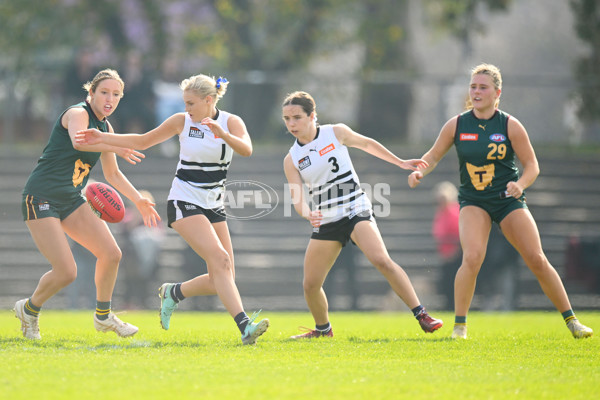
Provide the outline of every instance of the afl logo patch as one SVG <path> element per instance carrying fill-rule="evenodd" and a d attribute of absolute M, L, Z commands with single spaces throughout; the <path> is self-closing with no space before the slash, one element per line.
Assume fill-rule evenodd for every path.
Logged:
<path fill-rule="evenodd" d="M 306 156 L 298 161 L 298 169 L 301 170 L 302 170 L 310 166 L 311 164 L 309 156 Z"/>
<path fill-rule="evenodd" d="M 490 135 L 489 139 L 494 142 L 502 142 L 506 141 L 506 137 L 503 134 L 499 133 L 495 133 L 491 135 Z"/>
<path fill-rule="evenodd" d="M 197 138 L 204 138 L 204 132 L 203 132 L 199 129 L 195 127 L 190 127 L 189 134 L 188 136 L 190 137 Z"/>

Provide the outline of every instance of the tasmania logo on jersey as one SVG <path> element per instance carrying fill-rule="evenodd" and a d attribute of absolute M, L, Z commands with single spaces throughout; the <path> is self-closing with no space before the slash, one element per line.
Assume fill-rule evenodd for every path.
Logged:
<path fill-rule="evenodd" d="M 188 135 L 189 137 L 198 138 L 204 138 L 204 132 L 199 129 L 195 127 L 190 127 L 189 133 Z"/>
<path fill-rule="evenodd" d="M 478 139 L 478 134 L 474 133 L 460 133 L 459 139 L 461 140 L 459 141 L 477 141 Z"/>
<path fill-rule="evenodd" d="M 490 135 L 489 139 L 494 142 L 502 142 L 506 141 L 506 137 L 503 134 L 499 133 L 495 133 L 491 135 Z"/>
<path fill-rule="evenodd" d="M 335 147 L 333 143 L 327 146 L 319 151 L 320 156 L 322 156 L 327 153 L 335 149 Z"/>
<path fill-rule="evenodd" d="M 306 156 L 298 161 L 298 166 L 299 170 L 302 170 L 310 166 L 311 164 L 309 156 Z"/>

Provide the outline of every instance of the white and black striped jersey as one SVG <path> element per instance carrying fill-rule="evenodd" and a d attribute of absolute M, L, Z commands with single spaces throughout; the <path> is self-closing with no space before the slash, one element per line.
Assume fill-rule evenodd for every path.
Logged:
<path fill-rule="evenodd" d="M 180 200 L 195 204 L 203 208 L 212 209 L 223 207 L 223 201 L 227 172 L 233 156 L 233 149 L 222 139 L 218 137 L 206 126 L 193 122 L 186 112 L 184 129 L 179 133 L 180 151 L 180 158 L 169 195 L 167 200 Z M 231 114 L 222 110 L 218 110 L 216 121 L 224 130 L 228 133 L 227 122 Z"/>
<path fill-rule="evenodd" d="M 321 210 L 323 217 L 322 224 L 332 223 L 345 217 L 352 217 L 362 212 L 372 210 L 372 204 L 361 188 L 359 180 L 349 156 L 347 147 L 339 143 L 335 135 L 332 125 L 318 126 L 316 138 L 309 143 L 302 145 L 296 141 L 289 151 L 294 165 L 298 170 L 303 180 L 307 185 L 315 209 Z"/>

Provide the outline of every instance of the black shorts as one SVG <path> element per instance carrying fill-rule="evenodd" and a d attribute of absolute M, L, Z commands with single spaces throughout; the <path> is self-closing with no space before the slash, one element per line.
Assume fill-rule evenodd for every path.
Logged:
<path fill-rule="evenodd" d="M 356 224 L 362 221 L 371 221 L 375 224 L 375 220 L 370 211 L 366 211 L 351 218 L 346 217 L 334 222 L 322 225 L 317 228 L 313 228 L 313 232 L 310 239 L 338 241 L 344 246 L 352 239 L 350 237 Z"/>
<path fill-rule="evenodd" d="M 195 215 L 205 215 L 208 219 L 210 223 L 214 223 L 226 221 L 226 216 L 224 208 L 216 209 L 206 209 L 194 204 L 183 201 L 175 200 L 169 200 L 167 206 L 168 227 L 171 227 L 172 223 L 183 218 Z"/>

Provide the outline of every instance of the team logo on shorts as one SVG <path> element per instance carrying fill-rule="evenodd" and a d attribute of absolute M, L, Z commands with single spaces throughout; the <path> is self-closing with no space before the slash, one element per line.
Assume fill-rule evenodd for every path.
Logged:
<path fill-rule="evenodd" d="M 48 211 L 50 208 L 50 204 L 48 203 L 41 203 L 38 205 L 39 211 Z"/>
<path fill-rule="evenodd" d="M 188 135 L 189 137 L 198 138 L 204 138 L 204 132 L 199 129 L 195 127 L 190 127 L 189 133 Z"/>
<path fill-rule="evenodd" d="M 309 156 L 306 156 L 298 161 L 298 166 L 299 170 L 302 170 L 310 166 L 311 164 Z"/>
<path fill-rule="evenodd" d="M 499 133 L 495 133 L 491 135 L 490 135 L 489 139 L 494 142 L 502 142 L 506 141 L 506 137 L 503 134 Z"/>

